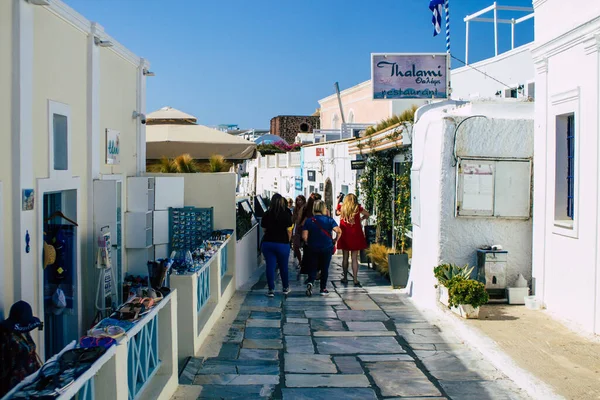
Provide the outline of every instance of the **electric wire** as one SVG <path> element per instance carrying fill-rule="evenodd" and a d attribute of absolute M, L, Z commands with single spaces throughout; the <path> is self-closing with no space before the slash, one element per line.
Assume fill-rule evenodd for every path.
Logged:
<path fill-rule="evenodd" d="M 474 70 L 495 81 L 499 83 L 509 89 L 513 89 L 512 87 L 504 83 L 490 75 L 469 64 L 458 58 L 451 54 L 451 58 Z"/>

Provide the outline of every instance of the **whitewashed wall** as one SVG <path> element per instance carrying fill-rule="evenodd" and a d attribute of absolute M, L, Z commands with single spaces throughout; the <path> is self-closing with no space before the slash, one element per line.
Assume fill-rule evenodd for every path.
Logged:
<path fill-rule="evenodd" d="M 534 43 L 530 43 L 494 57 L 466 66 L 452 70 L 452 98 L 468 100 L 473 97 L 494 98 L 497 91 L 503 91 L 508 88 L 505 85 L 512 87 L 517 87 L 520 85 L 527 87 L 527 83 L 534 81 L 534 68 L 531 53 L 531 49 Z"/>
<path fill-rule="evenodd" d="M 319 187 L 322 182 L 324 187 L 328 177 L 332 183 L 334 202 L 337 196 L 342 190 L 343 185 L 348 186 L 348 193 L 356 193 L 356 171 L 351 170 L 351 161 L 357 158 L 348 154 L 348 141 L 339 141 L 307 146 L 302 148 L 303 158 L 303 171 L 304 195 L 310 195 L 310 186 L 314 186 L 316 191 L 323 195 L 323 191 L 319 190 Z M 316 182 L 308 182 L 307 171 L 310 170 L 316 171 Z M 317 156 L 317 149 L 324 149 L 324 156 Z"/>
<path fill-rule="evenodd" d="M 553 315 L 573 323 L 585 331 L 600 334 L 600 255 L 598 251 L 600 236 L 599 189 L 599 168 L 600 62 L 600 2 L 595 1 L 573 0 L 567 8 L 561 0 L 534 1 L 536 17 L 535 33 L 536 37 L 536 47 L 533 51 L 536 73 L 536 137 L 535 152 L 534 221 L 533 258 L 536 296 Z M 565 229 L 555 223 L 556 117 L 566 113 L 575 113 L 575 217 L 572 229 Z"/>
<path fill-rule="evenodd" d="M 456 152 L 459 157 L 527 158 L 533 157 L 533 103 L 511 103 L 507 104 L 486 103 L 469 105 L 445 112 L 434 109 L 424 114 L 415 126 L 413 133 L 413 177 L 416 171 L 420 176 L 420 193 L 413 192 L 413 202 L 419 201 L 420 218 L 413 230 L 413 256 L 411 273 L 412 291 L 416 300 L 428 305 L 434 304 L 435 298 L 433 268 L 441 262 L 476 265 L 476 249 L 485 245 L 500 244 L 508 251 L 507 278 L 508 285 L 513 284 L 520 272 L 527 279 L 531 279 L 531 242 L 532 220 L 511 220 L 499 218 L 455 218 L 456 169 L 453 165 L 453 152 L 456 127 L 465 117 L 473 115 L 484 115 L 489 118 L 474 118 L 462 124 L 456 136 Z"/>

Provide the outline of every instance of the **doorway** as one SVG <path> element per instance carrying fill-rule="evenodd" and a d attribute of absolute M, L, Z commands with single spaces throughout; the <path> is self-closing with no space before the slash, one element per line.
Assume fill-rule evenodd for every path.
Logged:
<path fill-rule="evenodd" d="M 325 182 L 324 195 L 324 200 L 328 209 L 333 216 L 333 208 L 332 210 L 333 204 L 333 189 L 331 180 L 328 177 Z"/>
<path fill-rule="evenodd" d="M 41 264 L 43 268 L 43 302 L 44 328 L 44 355 L 46 360 L 59 352 L 72 341 L 78 339 L 80 330 L 79 324 L 78 289 L 79 273 L 78 269 L 77 222 L 77 190 L 65 190 L 53 192 L 46 192 L 43 196 L 43 230 L 44 250 L 42 254 Z"/>

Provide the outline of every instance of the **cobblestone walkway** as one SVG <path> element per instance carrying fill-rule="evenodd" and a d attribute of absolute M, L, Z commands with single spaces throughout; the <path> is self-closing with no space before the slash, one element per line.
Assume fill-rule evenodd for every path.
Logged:
<path fill-rule="evenodd" d="M 418 311 L 401 295 L 390 290 L 389 284 L 374 271 L 361 267 L 359 278 L 364 288 L 342 285 L 339 281 L 341 275 L 340 258 L 334 258 L 331 271 L 330 296 L 306 297 L 301 281 L 296 281 L 296 270 L 290 266 L 292 293 L 285 298 L 280 294 L 267 299 L 264 276 L 251 291 L 240 295 L 234 321 L 223 327 L 219 340 L 222 344 L 216 357 L 191 358 L 180 378 L 180 388 L 173 399 L 228 399 L 232 398 L 319 399 L 369 399 L 392 398 L 415 399 L 528 399 L 526 395 L 475 351 L 469 349 L 431 316 Z"/>

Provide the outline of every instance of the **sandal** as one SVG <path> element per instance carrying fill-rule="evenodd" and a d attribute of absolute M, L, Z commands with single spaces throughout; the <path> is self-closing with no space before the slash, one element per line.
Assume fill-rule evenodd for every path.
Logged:
<path fill-rule="evenodd" d="M 128 321 L 133 321 L 138 319 L 141 313 L 145 311 L 144 305 L 140 303 L 125 303 L 120 309 L 116 311 L 115 315 L 116 319 Z"/>

